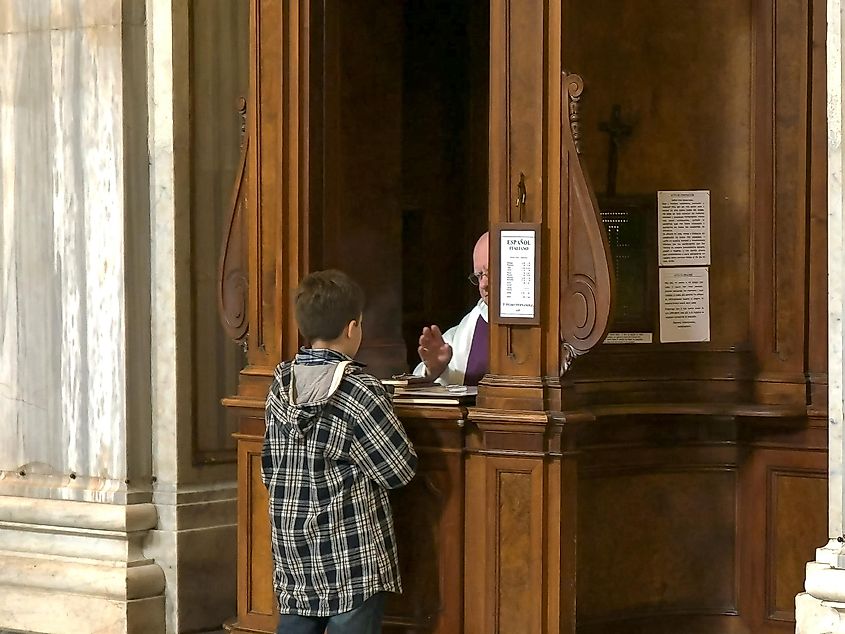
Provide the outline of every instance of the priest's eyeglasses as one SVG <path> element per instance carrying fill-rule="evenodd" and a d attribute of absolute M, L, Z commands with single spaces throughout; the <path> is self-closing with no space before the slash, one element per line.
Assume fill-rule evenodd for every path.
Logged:
<path fill-rule="evenodd" d="M 476 273 L 471 273 L 467 278 L 470 283 L 476 286 L 478 286 L 482 277 L 488 277 L 489 280 L 489 275 L 488 271 L 483 271 Z"/>

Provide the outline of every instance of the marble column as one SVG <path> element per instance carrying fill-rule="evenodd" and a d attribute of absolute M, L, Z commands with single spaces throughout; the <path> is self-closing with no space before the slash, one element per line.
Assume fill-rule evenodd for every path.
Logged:
<path fill-rule="evenodd" d="M 842 428 L 845 423 L 845 359 L 843 353 L 845 338 L 845 220 L 845 193 L 842 180 L 845 163 L 845 149 L 842 144 L 843 122 L 843 53 L 842 49 L 843 7 L 841 0 L 827 0 L 827 108 L 828 130 L 828 289 L 829 469 L 829 542 L 816 551 L 816 560 L 806 565 L 805 592 L 796 597 L 796 633 L 801 634 L 845 634 L 845 517 L 843 511 L 845 488 L 843 469 L 845 454 L 845 435 Z"/>
<path fill-rule="evenodd" d="M 145 17 L 143 3 L 114 0 L 2 0 L 0 8 L 0 188 L 0 492 L 0 627 L 41 632 L 164 632 L 165 576 L 160 566 L 144 552 L 143 542 L 158 520 L 151 489 L 150 271 L 149 180 L 146 145 Z"/>
<path fill-rule="evenodd" d="M 192 445 L 191 321 L 188 122 L 189 0 L 0 0 L 0 248 L 0 631 L 10 629 L 49 633 L 85 632 L 154 634 L 213 630 L 235 612 L 236 488 L 233 464 L 194 464 Z"/>

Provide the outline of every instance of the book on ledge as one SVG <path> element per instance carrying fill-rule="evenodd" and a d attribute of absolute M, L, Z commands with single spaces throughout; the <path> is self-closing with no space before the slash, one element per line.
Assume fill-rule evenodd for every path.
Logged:
<path fill-rule="evenodd" d="M 432 386 L 436 384 L 434 382 L 430 377 L 414 375 L 405 373 L 405 374 L 394 375 L 387 379 L 380 379 L 383 385 L 397 388 L 397 387 L 420 386 Z"/>
<path fill-rule="evenodd" d="M 435 384 L 415 386 L 396 387 L 394 391 L 393 400 L 395 404 L 438 405 L 460 405 L 474 402 L 478 392 L 477 386 L 470 386 L 456 385 L 444 386 Z"/>

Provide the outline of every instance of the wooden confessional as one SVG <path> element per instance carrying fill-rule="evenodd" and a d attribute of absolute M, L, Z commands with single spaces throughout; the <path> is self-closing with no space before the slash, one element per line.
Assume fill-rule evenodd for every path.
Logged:
<path fill-rule="evenodd" d="M 376 376 L 401 371 L 414 361 L 417 331 L 425 323 L 453 324 L 473 301 L 473 289 L 465 284 L 474 239 L 490 225 L 537 223 L 541 239 L 539 324 L 491 324 L 491 362 L 474 407 L 402 407 L 397 409 L 421 457 L 414 483 L 392 496 L 405 592 L 388 603 L 385 632 L 472 633 L 786 632 L 793 628 L 793 596 L 802 589 L 803 564 L 826 539 L 824 3 L 819 0 L 726 0 L 714 3 L 611 3 L 579 0 L 397 1 L 250 0 L 250 81 L 241 167 L 220 264 L 220 311 L 228 333 L 248 350 L 237 392 L 223 401 L 238 421 L 238 614 L 228 628 L 237 633 L 275 631 L 266 490 L 259 479 L 264 400 L 275 364 L 294 355 L 300 343 L 291 308 L 291 294 L 307 271 L 343 267 L 363 284 L 368 297 L 362 358 Z M 658 189 L 710 189 L 712 196 L 711 341 L 659 344 L 654 310 L 653 197 Z M 603 226 L 609 210 L 642 224 L 637 244 L 608 243 Z M 652 343 L 599 345 L 606 332 L 624 325 L 652 331 Z M 609 130 L 618 167 L 596 195 L 591 185 L 610 160 L 598 129 Z M 643 136 L 620 145 L 632 128 L 618 123 L 633 109 Z M 637 152 L 624 163 L 615 151 Z"/>

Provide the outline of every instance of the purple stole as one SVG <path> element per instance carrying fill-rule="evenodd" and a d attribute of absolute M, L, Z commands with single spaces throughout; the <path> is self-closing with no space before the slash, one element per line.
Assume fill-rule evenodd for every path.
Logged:
<path fill-rule="evenodd" d="M 489 326 L 487 321 L 479 314 L 476 324 L 472 339 L 471 346 L 464 377 L 464 385 L 473 386 L 477 385 L 489 369 Z"/>

